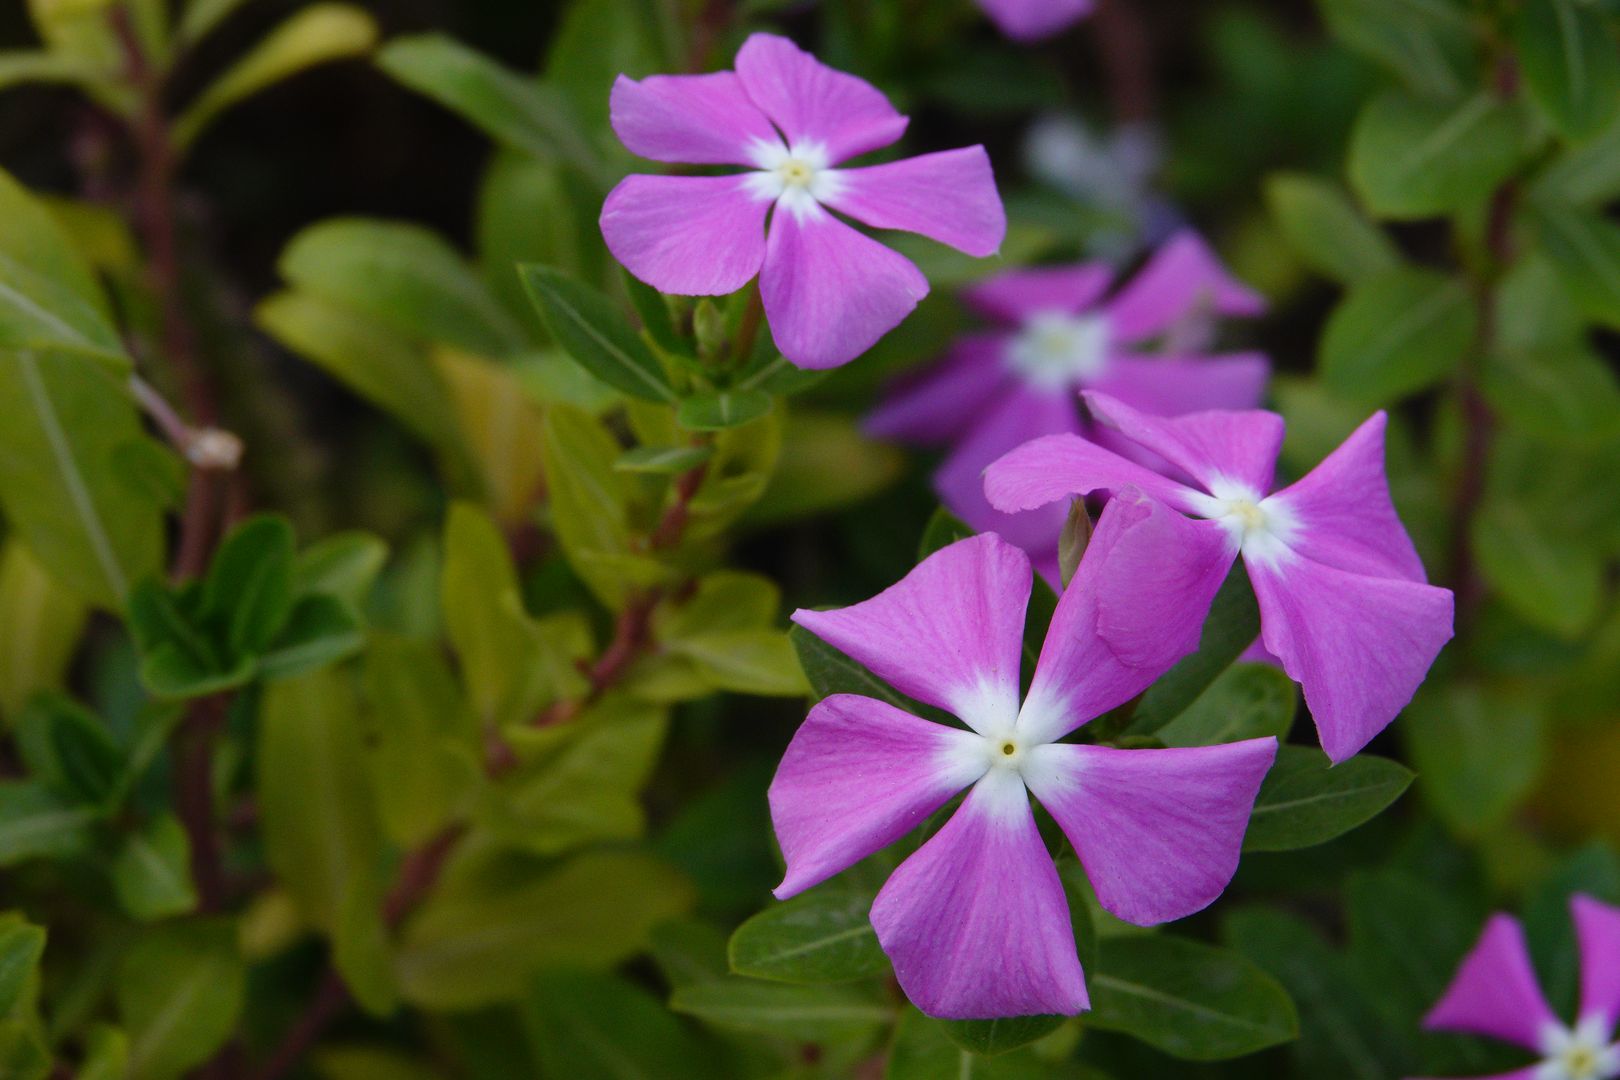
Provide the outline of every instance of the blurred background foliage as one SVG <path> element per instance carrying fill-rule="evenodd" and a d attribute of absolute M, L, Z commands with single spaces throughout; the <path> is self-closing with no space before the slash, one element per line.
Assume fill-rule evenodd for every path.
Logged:
<path fill-rule="evenodd" d="M 1095 17 L 1032 49 L 1001 40 L 968 0 L 574 0 L 570 3 L 28 0 L 0 14 L 0 506 L 0 770 L 0 1062 L 4 1076 L 424 1078 L 703 1076 L 1393 1077 L 1509 1068 L 1486 1049 L 1416 1029 L 1493 905 L 1524 912 L 1538 964 L 1567 1015 L 1575 972 L 1563 901 L 1574 888 L 1620 902 L 1620 615 L 1612 589 L 1620 538 L 1620 231 L 1606 213 L 1620 193 L 1620 55 L 1612 3 L 1577 0 L 1104 1 Z M 763 793 L 805 700 L 860 674 L 784 634 L 784 611 L 869 597 L 952 534 L 928 485 L 934 461 L 865 439 L 857 422 L 888 378 L 936 356 L 965 323 L 951 289 L 1005 264 L 1093 256 L 1127 266 L 1180 222 L 1194 223 L 1273 308 L 1228 338 L 1271 355 L 1289 477 L 1309 469 L 1373 408 L 1391 408 L 1390 479 L 1433 578 L 1458 589 L 1459 633 L 1420 696 L 1366 757 L 1329 774 L 1303 745 L 1284 754 L 1228 897 L 1169 936 L 1133 933 L 1069 884 L 1098 1012 L 1082 1021 L 941 1026 L 901 1003 L 864 917 L 887 854 L 788 906 L 768 902 L 779 873 Z M 595 221 L 606 188 L 633 165 L 605 124 L 612 76 L 721 67 L 751 28 L 775 28 L 881 87 L 913 119 L 909 148 L 987 144 L 1013 221 L 1002 260 L 979 263 L 902 239 L 936 289 L 914 316 L 855 364 L 819 380 L 784 371 L 739 302 L 671 304 L 628 283 L 603 250 Z M 1164 743 L 1305 730 L 1293 687 L 1268 668 L 1240 664 L 1193 690 Z M 1254 634 L 1235 605 L 1216 614 L 1223 667 Z M 1175 988 L 1172 1009 L 1131 988 Z"/>

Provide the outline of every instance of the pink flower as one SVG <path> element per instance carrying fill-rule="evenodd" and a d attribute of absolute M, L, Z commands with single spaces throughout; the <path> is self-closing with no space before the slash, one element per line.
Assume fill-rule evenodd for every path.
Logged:
<path fill-rule="evenodd" d="M 1104 391 L 1144 411 L 1165 416 L 1212 408 L 1254 408 L 1261 402 L 1270 366 L 1262 355 L 1250 353 L 1205 358 L 1189 354 L 1148 356 L 1157 339 L 1170 337 L 1191 320 L 1212 315 L 1252 316 L 1264 311 L 1264 299 L 1230 276 L 1198 234 L 1185 230 L 1169 239 L 1130 282 L 1105 298 L 1113 276 L 1106 266 L 1091 264 L 1004 272 L 966 291 L 963 299 L 981 315 L 1006 328 L 965 335 L 938 366 L 899 388 L 867 419 L 867 430 L 880 437 L 954 447 L 934 477 L 936 489 L 945 505 L 978 531 L 994 531 L 1028 551 L 1049 577 L 1056 566 L 1056 546 L 1065 508 L 1055 506 L 1015 515 L 998 514 L 985 500 L 981 473 L 997 457 L 1040 435 L 1083 432 L 1077 391 L 1088 388 Z"/>
<path fill-rule="evenodd" d="M 751 172 L 721 176 L 629 176 L 609 194 L 599 220 L 608 248 L 635 276 L 664 293 L 716 296 L 737 291 L 758 274 L 766 317 L 779 349 L 792 363 L 805 368 L 837 367 L 861 354 L 903 319 L 929 291 L 926 279 L 909 260 L 849 227 L 829 209 L 876 228 L 913 231 L 976 256 L 995 254 L 1005 234 L 1005 216 L 985 150 L 977 146 L 860 168 L 836 168 L 847 159 L 892 144 L 908 125 L 879 91 L 855 76 L 830 69 L 782 37 L 755 33 L 738 51 L 735 71 L 692 76 L 619 77 L 611 94 L 612 127 L 633 153 L 659 161 L 749 167 Z"/>
<path fill-rule="evenodd" d="M 979 0 L 980 6 L 1005 35 L 1020 41 L 1033 41 L 1054 35 L 1092 12 L 1095 6 L 1095 0 Z"/>
<path fill-rule="evenodd" d="M 1540 1063 L 1488 1080 L 1615 1080 L 1620 1077 L 1620 1045 L 1614 1044 L 1620 1016 L 1620 910 L 1579 893 L 1570 900 L 1580 959 L 1580 1004 L 1575 1026 L 1567 1026 L 1551 1009 L 1538 985 L 1519 920 L 1502 913 L 1490 918 L 1479 941 L 1465 959 L 1445 995 L 1424 1020 L 1425 1028 L 1482 1035 L 1520 1046 L 1539 1056 Z"/>
<path fill-rule="evenodd" d="M 1151 417 L 1102 394 L 1086 393 L 1093 416 L 1162 458 L 1188 482 L 1168 478 L 1075 435 L 1055 435 L 1032 441 L 991 465 L 984 476 L 989 503 L 1004 511 L 1022 510 L 1075 496 L 1133 485 L 1196 519 L 1184 557 L 1207 564 L 1212 550 L 1221 554 L 1209 576 L 1185 583 L 1185 592 L 1151 597 L 1147 588 L 1119 587 L 1117 604 L 1157 604 L 1169 611 L 1205 611 L 1233 559 L 1242 556 L 1261 608 L 1263 645 L 1302 686 L 1324 749 L 1336 763 L 1354 755 L 1404 708 L 1452 632 L 1452 592 L 1427 584 L 1423 566 L 1390 501 L 1383 460 L 1384 413 L 1376 413 L 1301 481 L 1272 493 L 1273 472 L 1285 429 L 1281 417 L 1265 411 L 1210 411 L 1168 419 Z M 1104 625 L 1117 616 L 1103 598 Z"/>
<path fill-rule="evenodd" d="M 1259 784 L 1276 754 L 1274 738 L 1192 749 L 1124 750 L 1056 741 L 1088 721 L 1135 696 L 1198 642 L 1199 626 L 1183 612 L 1143 611 L 1109 628 L 1131 643 L 1136 666 L 1126 665 L 1098 634 L 1104 594 L 1136 586 L 1170 591 L 1180 579 L 1213 571 L 1179 560 L 1197 526 L 1152 500 L 1127 491 L 1106 509 L 1073 584 L 1057 607 L 1027 695 L 1020 706 L 1021 629 L 1033 579 L 1028 556 L 991 533 L 962 540 L 931 555 L 901 581 L 868 601 L 836 611 L 797 611 L 792 618 L 906 694 L 956 715 L 968 729 L 933 724 L 871 697 L 834 694 L 815 706 L 787 749 L 769 792 L 771 815 L 788 868 L 776 896 L 794 896 L 899 839 L 966 787 L 969 795 L 944 826 L 894 872 L 872 906 L 871 921 L 906 993 L 924 1012 L 948 1019 L 1081 1012 L 1089 1003 L 1059 877 L 1037 830 L 1028 795 L 1038 798 L 1071 841 L 1105 909 L 1141 926 L 1181 918 L 1210 904 L 1231 880 Z"/>

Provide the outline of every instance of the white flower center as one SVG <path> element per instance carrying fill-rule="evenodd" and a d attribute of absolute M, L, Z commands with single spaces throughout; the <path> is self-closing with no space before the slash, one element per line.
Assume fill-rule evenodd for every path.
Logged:
<path fill-rule="evenodd" d="M 789 147 L 778 141 L 757 140 L 753 145 L 750 157 L 759 170 L 747 176 L 746 183 L 756 198 L 773 202 L 799 219 L 819 209 L 820 203 L 837 195 L 843 184 L 842 174 L 829 167 L 829 156 L 824 144 L 811 141 Z"/>
<path fill-rule="evenodd" d="M 1572 1030 L 1559 1025 L 1549 1025 L 1542 1035 L 1541 1046 L 1545 1059 L 1534 1072 L 1535 1080 L 1617 1080 L 1620 1076 L 1620 1046 L 1608 1045 L 1607 1024 L 1601 1015 L 1585 1018 Z"/>
<path fill-rule="evenodd" d="M 1041 312 L 1030 317 L 1010 342 L 1006 360 L 1018 374 L 1035 387 L 1046 390 L 1060 390 L 1097 379 L 1107 365 L 1107 353 L 1110 340 L 1110 328 L 1106 316 L 1091 314 L 1074 315 L 1061 312 Z"/>
<path fill-rule="evenodd" d="M 1267 565 L 1274 564 L 1290 555 L 1289 542 L 1297 532 L 1297 521 L 1291 509 L 1273 497 L 1264 497 L 1245 485 L 1227 481 L 1210 483 L 1210 495 L 1199 494 L 1194 498 L 1195 510 L 1200 516 L 1220 523 L 1245 557 Z"/>
<path fill-rule="evenodd" d="M 1009 729 L 985 736 L 983 748 L 991 769 L 1001 769 L 1019 772 L 1025 761 L 1027 748 L 1026 741 Z"/>

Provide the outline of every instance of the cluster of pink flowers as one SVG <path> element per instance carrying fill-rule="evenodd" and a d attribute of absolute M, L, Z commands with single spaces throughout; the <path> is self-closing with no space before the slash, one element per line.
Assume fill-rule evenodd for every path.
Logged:
<path fill-rule="evenodd" d="M 1062 890 L 1030 807 L 1033 795 L 1070 840 L 1104 909 L 1141 926 L 1185 917 L 1211 903 L 1231 881 L 1258 788 L 1277 751 L 1274 738 L 1187 749 L 1119 749 L 1062 740 L 1092 719 L 1132 699 L 1197 647 L 1214 593 L 1241 556 L 1261 605 L 1263 646 L 1301 686 L 1330 759 L 1352 757 L 1404 708 L 1452 631 L 1452 594 L 1431 584 L 1390 500 L 1383 461 L 1384 415 L 1374 415 L 1302 480 L 1273 490 L 1283 419 L 1260 409 L 1269 367 L 1260 354 L 1206 355 L 1213 319 L 1260 314 L 1263 300 L 1230 275 L 1194 233 L 1175 235 L 1123 286 L 1098 264 L 1006 271 L 967 291 L 964 300 L 994 328 L 964 337 L 938 367 L 899 387 L 868 421 L 874 433 L 952 447 L 936 480 L 942 499 L 982 533 L 938 551 L 877 597 L 838 611 L 796 611 L 794 620 L 914 699 L 952 714 L 964 727 L 929 722 L 873 698 L 837 694 L 818 703 L 788 747 L 770 791 L 770 810 L 787 866 L 779 897 L 807 889 L 904 836 L 965 789 L 959 809 L 889 878 L 870 916 L 906 994 L 930 1015 L 967 1019 L 1082 1011 L 1089 1004 Z M 1007 223 L 982 146 L 848 169 L 841 163 L 897 141 L 908 123 L 872 85 L 824 65 L 781 37 L 753 35 L 738 53 L 734 72 L 619 80 L 612 93 L 612 125 L 629 149 L 653 160 L 749 168 L 740 175 L 630 176 L 609 195 L 600 220 L 610 250 L 634 275 L 666 293 L 729 294 L 757 277 L 766 318 L 781 353 L 803 368 L 846 364 L 904 319 L 929 287 L 915 265 L 839 219 L 919 233 L 978 257 L 997 251 Z M 1021 631 L 1035 567 L 1053 577 L 1059 524 L 1072 498 L 1100 500 L 1102 509 L 1082 562 L 1058 604 L 1027 694 L 1020 696 Z M 1090 8 L 1087 0 L 984 0 L 984 6 L 1016 37 L 1050 33 Z"/>

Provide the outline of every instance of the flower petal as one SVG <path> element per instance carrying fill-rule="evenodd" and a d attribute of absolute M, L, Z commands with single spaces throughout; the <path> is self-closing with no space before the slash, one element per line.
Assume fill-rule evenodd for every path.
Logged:
<path fill-rule="evenodd" d="M 821 369 L 839 366 L 859 356 L 904 319 L 928 292 L 928 282 L 909 260 L 871 239 L 812 204 L 802 214 L 780 209 L 771 220 L 761 279 L 761 297 L 774 340 L 789 361 L 802 368 Z"/>
<path fill-rule="evenodd" d="M 1184 486 L 1077 435 L 1054 435 L 1032 440 L 991 463 L 984 471 L 984 493 L 991 506 L 1004 513 L 1023 511 L 1094 492 L 1115 492 L 1127 486 L 1135 487 L 1179 509 L 1192 510 L 1197 495 Z"/>
<path fill-rule="evenodd" d="M 908 998 L 927 1015 L 951 1019 L 984 1019 L 1037 1014 L 1075 1014 L 1089 1007 L 1066 901 L 1056 870 L 1037 830 L 1024 788 L 1014 771 L 997 768 L 978 783 L 946 825 L 900 866 L 876 898 L 870 920 Z"/>
<path fill-rule="evenodd" d="M 1032 41 L 1051 36 L 1091 13 L 1095 5 L 1094 0 L 979 0 L 981 6 L 1001 31 L 1009 37 L 1021 41 Z"/>
<path fill-rule="evenodd" d="M 1561 1025 L 1540 990 L 1519 920 L 1505 914 L 1496 914 L 1487 923 L 1479 942 L 1463 961 L 1449 988 L 1423 1021 L 1424 1028 L 1484 1035 L 1540 1052 L 1543 1032 L 1550 1025 Z"/>
<path fill-rule="evenodd" d="M 734 72 L 697 75 L 651 76 L 638 82 L 620 74 L 610 94 L 611 125 L 623 144 L 635 155 L 654 160 L 690 164 L 754 164 L 756 144 L 779 145 L 780 138 L 763 112 L 754 104 Z"/>
<path fill-rule="evenodd" d="M 1263 297 L 1230 275 L 1200 236 L 1191 230 L 1182 230 L 1163 244 L 1129 283 L 1125 285 L 1107 306 L 1118 340 L 1135 341 L 1161 333 L 1202 309 L 1217 315 L 1251 316 L 1261 314 L 1267 306 Z"/>
<path fill-rule="evenodd" d="M 907 695 L 947 710 L 980 732 L 1011 726 L 1018 709 L 1022 627 L 1033 578 L 1027 556 L 994 534 L 964 538 L 930 555 L 897 583 L 865 602 L 832 611 L 795 610 L 792 620 L 862 664 Z"/>
<path fill-rule="evenodd" d="M 997 274 L 964 290 L 962 296 L 965 303 L 985 317 L 1016 325 L 1036 314 L 1051 312 L 1076 314 L 1093 306 L 1106 291 L 1113 278 L 1112 268 L 1100 263 L 1083 263 L 1076 265 L 1013 270 Z"/>
<path fill-rule="evenodd" d="M 874 166 L 835 171 L 823 203 L 874 228 L 915 232 L 979 258 L 996 254 L 1006 234 L 1007 222 L 988 156 L 982 145 L 927 154 Z"/>
<path fill-rule="evenodd" d="M 1615 963 L 1620 956 L 1620 909 L 1583 894 L 1571 896 L 1570 907 L 1579 945 L 1580 965 L 1580 1020 L 1600 1015 L 1604 1022 L 1603 1030 L 1610 1038 L 1620 1020 L 1620 964 Z"/>
<path fill-rule="evenodd" d="M 1230 411 L 1210 410 L 1170 418 L 1150 416 L 1106 395 L 1088 391 L 1082 394 L 1095 419 L 1171 462 L 1205 487 L 1239 484 L 1259 497 L 1269 493 L 1285 428 L 1280 415 L 1260 410 Z"/>
<path fill-rule="evenodd" d="M 1269 360 L 1259 352 L 1200 357 L 1147 358 L 1127 355 L 1111 357 L 1102 374 L 1088 383 L 1087 388 L 1115 398 L 1140 411 L 1158 416 L 1175 416 L 1200 411 L 1257 409 L 1261 404 L 1270 372 Z"/>
<path fill-rule="evenodd" d="M 1016 730 L 1037 743 L 1052 741 L 1135 696 L 1198 645 L 1203 618 L 1236 553 L 1222 530 L 1215 523 L 1192 520 L 1129 487 L 1109 501 L 1100 517 L 1075 576 L 1057 604 Z"/>
<path fill-rule="evenodd" d="M 1297 521 L 1297 532 L 1287 541 L 1301 556 L 1353 573 L 1396 577 L 1425 583 L 1425 569 L 1391 501 L 1385 468 L 1384 445 L 1386 414 L 1381 410 L 1364 422 L 1349 438 L 1299 481 L 1275 494 L 1274 501 L 1287 507 Z"/>
<path fill-rule="evenodd" d="M 955 794 L 979 778 L 987 766 L 981 740 L 973 734 L 914 717 L 886 703 L 857 695 L 833 695 L 816 704 L 789 744 L 768 791 L 772 820 L 788 869 L 774 895 L 784 899 L 829 878 L 893 842 L 917 826 Z"/>
<path fill-rule="evenodd" d="M 1246 565 L 1260 605 L 1264 647 L 1280 659 L 1287 674 L 1301 685 L 1325 752 L 1335 763 L 1351 757 L 1393 720 L 1411 698 L 1453 631 L 1453 596 L 1449 590 L 1407 580 L 1357 575 L 1297 556 L 1271 561 L 1246 559 Z"/>
<path fill-rule="evenodd" d="M 795 148 L 820 143 L 833 164 L 895 142 L 909 123 L 876 88 L 856 76 L 830 68 L 782 36 L 758 33 L 751 35 L 735 56 L 736 72 L 754 103 L 769 117 Z"/>
<path fill-rule="evenodd" d="M 981 418 L 937 470 L 933 484 L 945 506 L 979 532 L 993 531 L 1034 556 L 1055 555 L 1067 507 L 1066 502 L 1011 515 L 1000 513 L 991 507 L 984 494 L 984 469 L 998 457 L 1029 439 L 1053 432 L 1074 432 L 1081 426 L 1077 400 L 1071 393 L 1043 393 L 1016 385 L 992 405 L 980 400 Z"/>
<path fill-rule="evenodd" d="M 1033 748 L 1023 774 L 1030 789 L 1071 840 L 1103 907 L 1123 920 L 1145 926 L 1182 918 L 1208 906 L 1225 890 L 1238 866 L 1243 837 L 1261 781 L 1275 759 L 1276 739 L 1268 737 L 1215 746 L 1191 748 L 1124 750 L 1088 745 L 1056 743 Z"/>
<path fill-rule="evenodd" d="M 633 175 L 625 178 L 609 195 L 601 212 L 600 227 L 609 250 L 634 276 L 663 292 L 687 295 L 724 295 L 738 290 L 759 272 L 765 256 L 765 218 L 770 204 L 755 197 L 738 177 L 688 177 Z"/>
<path fill-rule="evenodd" d="M 902 380 L 864 422 L 866 433 L 881 438 L 928 444 L 949 442 L 961 436 L 990 403 L 997 400 L 1012 381 L 1003 359 L 1009 338 L 1003 331 L 963 335 L 956 340 L 942 360 Z M 1079 422 L 1077 405 L 1069 406 Z"/>

